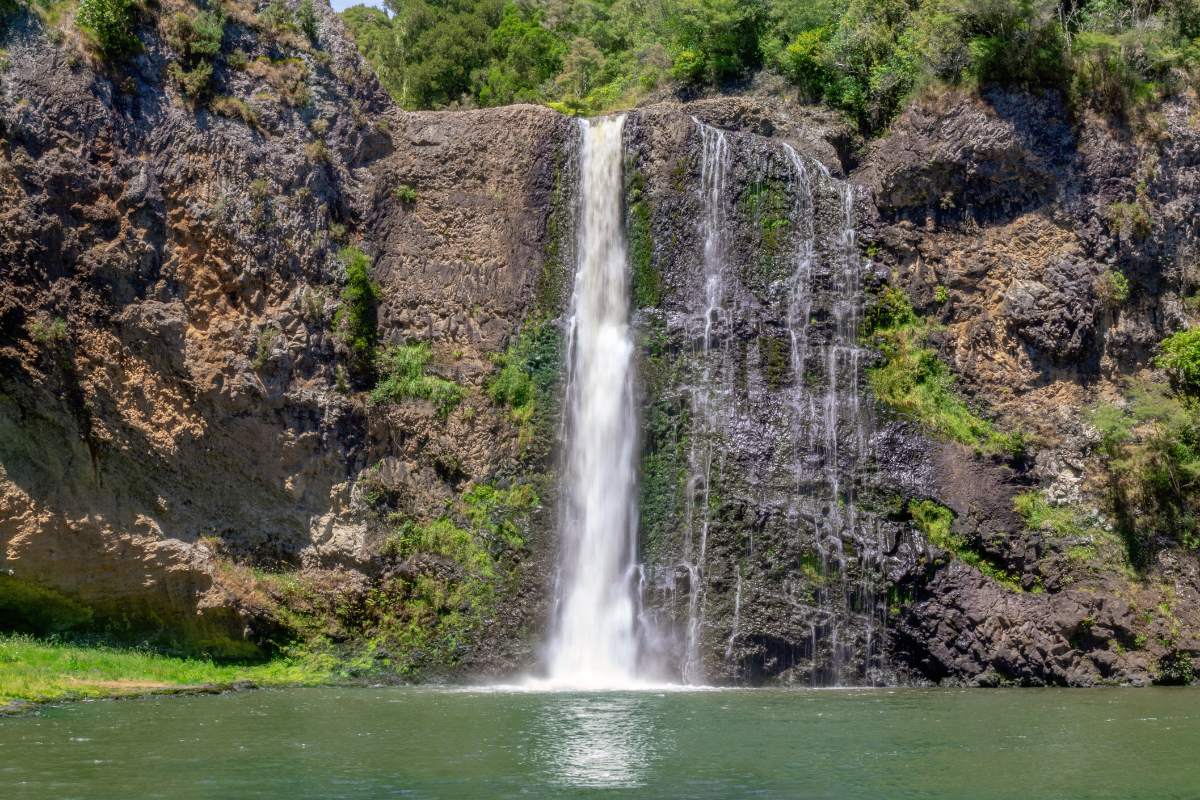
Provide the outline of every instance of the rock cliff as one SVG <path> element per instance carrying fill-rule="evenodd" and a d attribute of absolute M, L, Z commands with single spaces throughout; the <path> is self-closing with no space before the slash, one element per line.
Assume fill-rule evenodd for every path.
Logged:
<path fill-rule="evenodd" d="M 561 325 L 572 278 L 575 123 L 541 106 L 403 114 L 379 90 L 328 8 L 319 7 L 315 38 L 263 22 L 267 5 L 231 1 L 209 100 L 195 103 L 172 78 L 171 14 L 195 9 L 170 2 L 138 26 L 143 49 L 119 65 L 99 63 L 68 22 L 21 11 L 4 32 L 0 98 L 0 624 L 42 632 L 89 631 L 222 655 L 252 655 L 293 645 L 345 648 L 358 668 L 411 675 L 515 672 L 533 665 L 553 575 Z M 1193 318 L 1198 153 L 1193 103 L 1182 99 L 1162 108 L 1151 137 L 1092 116 L 1074 120 L 1056 96 L 935 92 L 918 99 L 883 138 L 865 145 L 833 114 L 773 97 L 718 97 L 637 108 L 626 123 L 626 204 L 645 429 L 640 478 L 644 603 L 673 670 L 716 682 L 1142 683 L 1173 678 L 1200 656 L 1200 569 L 1195 552 L 1162 542 L 1147 563 L 1131 564 L 1105 504 L 1089 407 L 1120 394 L 1126 376 L 1149 375 L 1154 345 Z M 882 357 L 860 334 L 875 296 L 903 288 L 974 413 L 1026 441 L 1018 456 L 949 442 L 873 399 L 870 371 Z M 357 252 L 369 264 L 364 310 L 380 361 L 363 360 L 346 330 Z M 1033 526 L 1016 503 L 1030 496 L 1081 521 L 1066 531 Z M 1128 280 L 1128 299 L 1115 303 L 1104 282 L 1116 271 Z M 925 501 L 946 512 L 944 531 L 912 510 Z"/>

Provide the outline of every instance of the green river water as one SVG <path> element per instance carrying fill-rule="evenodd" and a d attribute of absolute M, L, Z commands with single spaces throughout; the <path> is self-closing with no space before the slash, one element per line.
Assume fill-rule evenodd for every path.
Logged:
<path fill-rule="evenodd" d="M 749 690 L 580 694 L 393 688 L 263 690 L 215 696 L 91 702 L 44 709 L 34 715 L 0 720 L 0 797 L 41 799 L 230 798 L 571 798 L 575 797 L 861 799 L 1111 798 L 1115 800 L 1200 799 L 1200 691 L 1184 689 L 1100 690 Z"/>

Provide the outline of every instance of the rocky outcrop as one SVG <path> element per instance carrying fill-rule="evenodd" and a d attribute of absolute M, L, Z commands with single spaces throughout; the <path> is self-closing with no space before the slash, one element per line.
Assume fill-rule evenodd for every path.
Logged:
<path fill-rule="evenodd" d="M 1104 492 L 1088 413 L 1097 402 L 1121 395 L 1126 377 L 1146 370 L 1156 342 L 1191 319 L 1179 300 L 1193 291 L 1188 269 L 1196 235 L 1191 190 L 1196 135 L 1182 101 L 1167 104 L 1153 128 L 1133 132 L 1091 114 L 1074 124 L 1057 98 L 992 92 L 979 99 L 951 93 L 931 94 L 903 114 L 890 134 L 871 146 L 857 177 L 873 192 L 876 214 L 864 236 L 875 243 L 877 264 L 943 327 L 930 340 L 953 366 L 962 389 L 1007 428 L 1027 433 L 1027 460 L 1003 468 L 943 446 L 922 476 L 923 492 L 954 510 L 954 530 L 987 559 L 1021 581 L 1024 592 L 1009 590 L 954 560 L 922 560 L 900 584 L 913 602 L 903 605 L 894 629 L 895 658 L 921 678 L 956 682 L 1089 685 L 1102 682 L 1139 683 L 1168 678 L 1165 664 L 1196 659 L 1193 637 L 1196 623 L 1191 604 L 1170 599 L 1194 593 L 1194 554 L 1169 551 L 1135 575 L 1109 521 L 1096 509 Z M 1016 494 L 1036 488 L 1083 524 L 1031 531 L 1012 509 Z M 1128 297 L 1111 289 L 1116 272 L 1129 281 Z"/>

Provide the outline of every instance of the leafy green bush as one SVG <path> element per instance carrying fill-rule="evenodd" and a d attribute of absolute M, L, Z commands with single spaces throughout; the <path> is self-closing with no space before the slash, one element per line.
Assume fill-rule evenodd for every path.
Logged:
<path fill-rule="evenodd" d="M 928 323 L 916 315 L 906 295 L 900 289 L 886 288 L 866 312 L 863 329 L 867 342 L 879 348 L 884 358 L 883 363 L 869 369 L 869 380 L 878 400 L 900 414 L 914 420 L 934 434 L 969 446 L 987 454 L 1017 454 L 1023 449 L 1021 435 L 1001 432 L 990 422 L 973 413 L 955 392 L 953 375 L 933 350 L 923 345 L 929 329 Z"/>
<path fill-rule="evenodd" d="M 1131 385 L 1129 401 L 1123 406 L 1101 405 L 1092 412 L 1092 423 L 1100 433 L 1102 450 L 1110 477 L 1113 507 L 1126 539 L 1131 561 L 1140 567 L 1148 564 L 1159 538 L 1177 541 L 1189 548 L 1200 548 L 1200 403 L 1195 398 L 1171 392 L 1168 388 L 1151 382 Z"/>
<path fill-rule="evenodd" d="M 395 197 L 402 203 L 408 205 L 415 203 L 418 198 L 418 193 L 415 188 L 407 184 L 402 184 L 393 191 Z"/>
<path fill-rule="evenodd" d="M 382 378 L 371 393 L 371 402 L 378 404 L 415 399 L 423 399 L 431 401 L 440 417 L 446 417 L 458 406 L 464 395 L 464 389 L 452 381 L 426 374 L 426 369 L 432 357 L 429 344 L 423 342 L 412 345 L 394 346 L 385 349 L 377 356 L 377 370 Z"/>
<path fill-rule="evenodd" d="M 1179 387 L 1190 394 L 1200 393 L 1200 326 L 1175 333 L 1165 339 L 1160 345 L 1160 354 L 1156 360 L 1156 365 L 1168 372 Z"/>
<path fill-rule="evenodd" d="M 134 18 L 135 8 L 133 0 L 80 0 L 76 17 L 77 25 L 94 36 L 101 51 L 106 58 L 114 59 L 133 52 L 140 48 L 140 43 L 134 32 Z"/>
<path fill-rule="evenodd" d="M 334 319 L 335 329 L 348 348 L 357 367 L 361 368 L 370 365 L 377 337 L 376 320 L 376 306 L 380 296 L 379 286 L 370 279 L 370 258 L 360 250 L 353 247 L 346 247 L 338 254 L 346 269 L 346 282 L 341 294 L 341 302 Z"/>
<path fill-rule="evenodd" d="M 316 44 L 318 38 L 317 19 L 313 0 L 301 0 L 296 13 L 296 20 L 300 29 L 308 39 L 310 43 Z"/>
<path fill-rule="evenodd" d="M 1128 280 L 1122 272 L 1110 269 L 1101 274 L 1097 282 L 1097 294 L 1103 303 L 1110 306 L 1118 306 L 1127 301 L 1130 295 L 1130 285 Z"/>
<path fill-rule="evenodd" d="M 194 14 L 179 12 L 172 17 L 167 28 L 168 43 L 179 55 L 179 60 L 170 65 L 169 72 L 179 85 L 182 92 L 194 100 L 201 100 L 209 93 L 214 68 L 213 60 L 220 51 L 224 34 L 225 20 L 223 12 L 219 10 L 213 11 L 200 11 Z"/>

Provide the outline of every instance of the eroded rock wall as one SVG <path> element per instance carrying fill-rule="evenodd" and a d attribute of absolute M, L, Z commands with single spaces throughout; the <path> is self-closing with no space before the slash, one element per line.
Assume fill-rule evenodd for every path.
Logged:
<path fill-rule="evenodd" d="M 192 106 L 165 73 L 172 55 L 158 25 L 142 26 L 145 51 L 117 68 L 96 64 L 75 35 L 52 31 L 32 14 L 17 20 L 6 35 L 7 69 L 0 78 L 0 361 L 0 568 L 14 592 L 47 591 L 94 611 L 94 625 L 113 633 L 153 637 L 226 655 L 254 653 L 273 628 L 241 581 L 229 579 L 228 562 L 266 570 L 311 570 L 358 591 L 386 568 L 379 554 L 390 530 L 365 496 L 364 482 L 404 497 L 403 511 L 424 519 L 470 484 L 520 469 L 514 425 L 483 390 L 493 362 L 527 315 L 543 263 L 543 241 L 570 124 L 548 110 L 520 106 L 492 114 L 410 115 L 395 111 L 346 39 L 335 14 L 320 6 L 317 42 L 273 37 L 257 26 L 255 5 L 234 5 L 214 79 L 215 91 L 247 110 L 239 118 Z M 369 253 L 381 292 L 377 315 L 382 343 L 433 341 L 431 370 L 466 387 L 466 401 L 446 420 L 424 401 L 372 406 L 348 361 L 335 318 L 346 270 L 338 250 L 352 244 Z M 302 77 L 302 99 L 283 97 L 273 80 L 274 65 L 291 65 Z M 250 69 L 230 65 L 232 51 L 242 51 Z M 514 629 L 535 612 L 520 605 Z M 416 199 L 399 199 L 400 185 L 412 186 Z"/>

